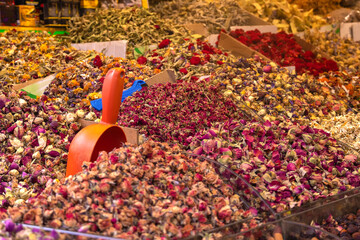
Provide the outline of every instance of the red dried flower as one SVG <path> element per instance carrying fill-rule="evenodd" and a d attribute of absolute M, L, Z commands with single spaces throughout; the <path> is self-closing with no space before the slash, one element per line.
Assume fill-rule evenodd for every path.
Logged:
<path fill-rule="evenodd" d="M 199 65 L 201 61 L 202 60 L 198 57 L 194 56 L 190 59 L 190 64 L 195 65 Z"/>
<path fill-rule="evenodd" d="M 164 48 L 168 46 L 171 42 L 171 40 L 169 39 L 166 39 L 162 40 L 162 42 L 157 46 L 160 48 Z"/>
<path fill-rule="evenodd" d="M 98 55 L 94 58 L 93 63 L 93 65 L 99 68 L 103 65 L 102 61 L 99 55 Z"/>
<path fill-rule="evenodd" d="M 158 25 L 154 25 L 155 29 L 160 29 L 160 26 Z"/>
<path fill-rule="evenodd" d="M 139 64 L 143 64 L 142 65 L 147 63 L 147 59 L 143 56 L 139 56 L 141 57 L 138 57 L 137 61 Z"/>
<path fill-rule="evenodd" d="M 181 68 L 179 71 L 184 74 L 187 74 L 188 72 L 189 71 L 185 68 Z"/>

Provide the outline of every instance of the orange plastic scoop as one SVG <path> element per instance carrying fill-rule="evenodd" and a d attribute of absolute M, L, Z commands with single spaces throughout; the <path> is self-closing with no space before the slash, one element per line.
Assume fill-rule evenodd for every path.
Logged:
<path fill-rule="evenodd" d="M 107 74 L 105 78 L 102 90 L 102 102 L 103 106 L 101 123 L 95 124 L 86 127 L 77 133 L 70 145 L 67 164 L 66 176 L 73 175 L 81 171 L 83 162 L 88 161 L 94 162 L 97 158 L 100 151 L 105 151 L 109 152 L 115 148 L 121 147 L 126 140 L 125 132 L 119 126 L 115 125 L 118 117 L 124 85 L 124 79 L 125 71 L 122 69 L 116 68 L 110 70 Z"/>

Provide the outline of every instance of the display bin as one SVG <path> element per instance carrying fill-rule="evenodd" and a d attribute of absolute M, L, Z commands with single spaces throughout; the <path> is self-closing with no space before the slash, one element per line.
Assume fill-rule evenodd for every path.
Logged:
<path fill-rule="evenodd" d="M 288 222 L 299 223 L 309 225 L 313 223 L 320 224 L 330 216 L 331 216 L 335 219 L 343 216 L 350 213 L 356 213 L 360 208 L 360 197 L 359 188 L 352 191 L 345 192 L 341 194 L 334 196 L 330 199 L 324 199 L 323 201 L 314 203 L 311 208 L 309 208 L 301 212 L 293 214 L 284 218 L 283 220 Z M 288 232 L 294 231 L 294 228 L 287 228 Z M 334 237 L 340 238 L 334 235 L 330 235 Z"/>
<path fill-rule="evenodd" d="M 49 239 L 70 240 L 91 240 L 95 239 L 108 240 L 122 240 L 121 238 L 117 238 L 92 234 L 85 233 L 66 230 L 60 229 L 56 229 L 47 227 L 35 226 L 36 225 L 21 224 L 20 223 L 15 225 L 19 226 L 22 225 L 23 230 L 29 230 L 34 233 L 35 233 L 39 236 L 44 235 L 44 239 Z M 10 235 L 6 237 L 12 237 L 14 236 Z M 48 236 L 51 238 L 46 238 L 46 236 Z M 38 238 L 41 239 L 43 238 Z"/>
<path fill-rule="evenodd" d="M 287 219 L 291 221 L 296 221 L 296 216 L 315 208 L 319 207 L 319 208 L 325 205 L 330 204 L 334 202 L 340 201 L 343 199 L 345 199 L 350 196 L 355 196 L 360 194 L 360 188 L 356 188 L 354 189 L 342 192 L 336 195 L 331 196 L 314 201 L 308 202 L 304 204 L 300 207 L 296 207 L 276 214 L 278 219 Z M 303 223 L 307 223 L 309 222 L 305 222 Z"/>

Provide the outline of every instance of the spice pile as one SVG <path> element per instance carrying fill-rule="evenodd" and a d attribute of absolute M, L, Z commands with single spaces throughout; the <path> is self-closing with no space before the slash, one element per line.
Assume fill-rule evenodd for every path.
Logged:
<path fill-rule="evenodd" d="M 72 48 L 69 48 L 64 44 L 57 41 L 50 35 L 46 32 L 41 32 L 37 33 L 31 32 L 21 32 L 14 30 L 0 33 L 0 50 L 1 54 L 0 61 L 0 82 L 16 83 L 20 83 L 39 78 L 45 77 L 61 69 L 66 66 L 74 65 L 77 62 L 87 58 L 91 54 L 88 52 L 78 51 Z"/>
<path fill-rule="evenodd" d="M 153 6 L 152 10 L 157 13 L 163 18 L 168 19 L 174 19 L 178 22 L 185 25 L 191 23 L 201 23 L 205 24 L 209 32 L 213 34 L 218 34 L 222 29 L 229 30 L 231 26 L 249 25 L 247 22 L 248 15 L 240 6 L 237 2 L 233 0 L 213 1 L 209 2 L 204 0 L 173 0 L 175 1 L 161 2 Z"/>
<path fill-rule="evenodd" d="M 321 73 L 332 71 L 338 71 L 338 67 L 335 61 L 317 57 L 312 51 L 304 51 L 301 46 L 296 41 L 296 40 L 292 34 L 286 34 L 285 32 L 271 33 L 262 33 L 258 30 L 246 31 L 240 29 L 230 32 L 230 35 L 249 47 L 259 52 L 277 63 L 281 66 L 295 66 L 297 74 L 301 74 L 307 72 L 310 74 L 317 76 Z"/>
<path fill-rule="evenodd" d="M 349 72 L 356 74 L 360 69 L 360 44 L 349 39 L 344 39 L 340 37 L 340 35 L 332 31 L 323 33 L 316 31 L 306 31 L 305 34 L 305 39 L 310 43 L 315 46 L 321 51 L 328 54 L 331 57 L 338 63 L 340 68 Z"/>
<path fill-rule="evenodd" d="M 195 83 L 183 82 L 182 83 L 159 85 L 154 85 L 137 92 L 131 97 L 126 99 L 121 105 L 119 117 L 119 125 L 138 128 L 140 134 L 144 134 L 154 140 L 162 142 L 175 142 L 181 145 L 185 144 L 188 137 L 193 135 L 203 129 L 211 127 L 213 123 L 220 122 L 232 119 L 242 119 L 244 116 L 232 101 L 222 95 L 220 86 L 210 86 L 204 82 Z"/>
<path fill-rule="evenodd" d="M 143 46 L 149 45 L 155 43 L 160 39 L 169 38 L 175 41 L 177 41 L 185 37 L 189 36 L 188 30 L 183 26 L 177 24 L 172 20 L 162 20 L 157 14 L 152 13 L 145 9 L 137 7 L 129 7 L 131 8 L 117 9 L 98 9 L 94 12 L 81 17 L 73 18 L 69 21 L 68 33 L 69 31 L 71 41 L 76 43 L 91 42 L 113 41 L 120 40 L 128 40 L 128 46 L 133 47 L 139 44 Z"/>
<path fill-rule="evenodd" d="M 68 109 L 78 109 L 89 106 L 91 100 L 101 98 L 101 91 L 104 78 L 109 69 L 116 67 L 120 67 L 125 70 L 125 82 L 124 89 L 131 87 L 135 80 L 144 80 L 154 75 L 160 71 L 156 70 L 153 70 L 146 66 L 138 64 L 135 60 L 131 60 L 119 58 L 112 58 L 104 56 L 100 54 L 86 61 L 67 68 L 61 71 L 46 89 L 43 94 L 53 101 L 63 102 L 64 106 Z"/>
<path fill-rule="evenodd" d="M 237 121 L 229 121 L 210 129 L 199 132 L 194 136 L 187 139 L 187 144 L 194 153 L 203 155 L 212 158 L 234 170 L 257 189 L 265 200 L 278 212 L 302 205 L 307 202 L 333 195 L 360 186 L 359 166 L 360 162 L 355 155 L 346 155 L 343 150 L 329 134 L 322 130 L 315 129 L 305 126 L 277 121 L 273 122 L 266 121 L 265 123 Z M 244 185 L 240 183 L 236 187 L 243 189 Z"/>
<path fill-rule="evenodd" d="M 182 44 L 171 42 L 168 38 L 159 43 L 158 48 L 149 52 L 144 56 L 139 57 L 137 60 L 140 64 L 145 64 L 153 68 L 162 70 L 169 69 L 169 68 L 175 70 L 177 75 L 178 79 L 189 80 L 197 80 L 203 76 L 209 76 L 219 67 L 226 62 L 232 61 L 235 58 L 212 46 L 207 42 L 200 40 L 188 39 Z"/>
<path fill-rule="evenodd" d="M 314 29 L 326 24 L 326 21 L 323 17 L 313 14 L 312 10 L 304 11 L 297 6 L 298 5 L 291 4 L 286 0 L 238 0 L 239 4 L 247 10 L 252 13 L 270 23 L 277 26 L 279 29 L 289 33 L 294 33 L 302 32 L 309 29 Z"/>
<path fill-rule="evenodd" d="M 149 141 L 137 147 L 127 146 L 117 149 L 107 154 L 102 151 L 96 163 L 85 163 L 83 172 L 63 180 L 59 183 L 49 183 L 45 191 L 36 198 L 29 199 L 26 205 L 10 208 L 8 212 L 15 222 L 21 222 L 73 230 L 81 232 L 97 232 L 98 234 L 122 238 L 140 239 L 160 237 L 181 238 L 194 235 L 199 232 L 209 230 L 242 219 L 253 216 L 253 211 L 245 210 L 238 194 L 227 184 L 222 180 L 209 163 L 181 154 L 178 147 L 171 147 L 165 143 L 158 143 Z M 253 219 L 250 227 L 257 226 L 257 220 Z"/>

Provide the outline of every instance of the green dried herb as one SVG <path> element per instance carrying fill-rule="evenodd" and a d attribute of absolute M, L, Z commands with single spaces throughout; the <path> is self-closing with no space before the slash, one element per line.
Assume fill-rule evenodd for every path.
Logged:
<path fill-rule="evenodd" d="M 164 18 L 169 19 L 175 19 L 179 22 L 183 24 L 190 23 L 205 23 L 210 33 L 218 33 L 222 29 L 229 30 L 230 26 L 246 25 L 247 17 L 247 13 L 242 9 L 238 3 L 232 0 L 217 1 L 216 3 L 212 2 L 201 1 L 187 0 L 177 0 L 169 2 L 162 2 L 153 7 L 153 10 Z"/>

